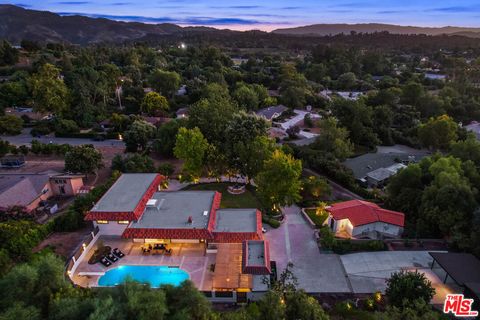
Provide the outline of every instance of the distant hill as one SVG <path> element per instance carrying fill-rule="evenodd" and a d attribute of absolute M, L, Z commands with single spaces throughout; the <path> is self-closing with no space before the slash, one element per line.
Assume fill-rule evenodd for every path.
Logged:
<path fill-rule="evenodd" d="M 445 27 L 426 27 L 404 26 L 384 24 L 367 23 L 369 24 L 318 24 L 293 28 L 279 29 L 272 31 L 272 33 L 290 35 L 314 35 L 319 36 L 334 35 L 342 33 L 348 34 L 352 31 L 359 33 L 370 33 L 386 31 L 393 34 L 415 34 L 438 35 L 446 34 L 451 35 L 460 35 L 470 37 L 479 37 L 480 33 L 480 28 L 475 28 L 453 27 L 449 26 Z"/>
<path fill-rule="evenodd" d="M 173 24 L 145 24 L 141 23 L 116 21 L 100 18 L 92 18 L 81 16 L 61 16 L 57 14 L 45 11 L 28 10 L 23 8 L 11 5 L 0 5 L 0 38 L 5 38 L 14 43 L 18 43 L 23 39 L 27 39 L 41 41 L 66 41 L 72 43 L 79 44 L 94 43 L 107 41 L 116 42 L 139 39 L 152 35 L 163 35 L 175 33 L 184 30 L 181 27 Z"/>
<path fill-rule="evenodd" d="M 221 30 L 209 27 L 183 27 L 173 24 L 149 24 L 134 22 L 126 22 L 111 20 L 103 18 L 94 18 L 77 15 L 65 16 L 46 11 L 31 10 L 12 5 L 0 5 L 0 39 L 6 39 L 15 44 L 19 44 L 22 39 L 50 42 L 67 42 L 75 44 L 84 44 L 106 42 L 119 42 L 137 40 L 155 40 L 160 37 L 193 34 L 209 34 L 215 36 L 249 35 L 258 33 L 258 31 L 241 32 L 226 30 Z M 318 24 L 314 25 L 287 29 L 278 29 L 271 32 L 277 35 L 304 35 L 323 36 L 333 34 L 356 32 L 370 33 L 382 31 L 387 31 L 393 34 L 423 34 L 434 35 L 447 34 L 463 36 L 473 38 L 480 38 L 480 28 L 466 28 L 454 27 L 432 28 L 412 27 L 381 24 Z M 263 35 L 268 33 L 259 32 Z"/>

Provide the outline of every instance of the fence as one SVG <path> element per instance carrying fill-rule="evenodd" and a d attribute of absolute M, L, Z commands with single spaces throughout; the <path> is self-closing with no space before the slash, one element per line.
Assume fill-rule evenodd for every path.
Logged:
<path fill-rule="evenodd" d="M 79 244 L 71 256 L 67 263 L 67 267 L 66 271 L 69 276 L 73 274 L 78 266 L 81 262 L 86 254 L 91 248 L 94 244 L 97 238 L 98 238 L 99 228 L 95 227 L 93 231 L 87 236 L 83 243 Z"/>

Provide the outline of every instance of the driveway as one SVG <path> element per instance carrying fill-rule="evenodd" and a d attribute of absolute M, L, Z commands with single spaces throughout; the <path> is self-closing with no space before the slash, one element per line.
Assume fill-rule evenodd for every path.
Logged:
<path fill-rule="evenodd" d="M 445 289 L 443 284 L 430 269 L 432 259 L 427 251 L 384 251 L 380 252 L 367 252 L 342 255 L 341 258 L 353 289 L 354 293 L 373 293 L 377 291 L 384 291 L 386 287 L 386 280 L 389 279 L 392 273 L 404 270 L 412 271 L 417 270 L 425 274 L 432 282 L 438 293 Z"/>
<path fill-rule="evenodd" d="M 334 254 L 322 254 L 319 250 L 314 235 L 314 231 L 309 226 L 301 215 L 300 210 L 297 206 L 283 208 L 286 215 L 286 220 L 279 228 L 275 229 L 270 228 L 265 235 L 270 244 L 270 258 L 277 263 L 278 275 L 282 272 L 290 260 L 294 265 L 292 271 L 297 278 L 299 287 L 310 293 L 317 293 L 326 292 L 330 293 L 347 292 L 351 292 L 350 286 L 346 277 L 342 263 L 338 255 Z"/>
<path fill-rule="evenodd" d="M 9 141 L 13 145 L 19 146 L 24 145 L 30 146 L 32 140 L 37 140 L 43 143 L 65 144 L 76 145 L 91 144 L 95 146 L 114 147 L 124 147 L 124 142 L 119 140 L 114 140 L 94 141 L 93 139 L 81 138 L 60 138 L 56 137 L 52 134 L 35 138 L 30 134 L 30 128 L 25 128 L 20 135 L 12 136 L 8 136 L 2 135 L 0 138 L 5 141 Z"/>

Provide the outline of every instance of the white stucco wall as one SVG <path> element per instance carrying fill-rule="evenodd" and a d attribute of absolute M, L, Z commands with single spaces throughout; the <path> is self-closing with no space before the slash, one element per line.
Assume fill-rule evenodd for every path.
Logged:
<path fill-rule="evenodd" d="M 376 231 L 384 234 L 389 236 L 396 237 L 400 236 L 404 229 L 398 226 L 382 222 L 376 222 L 374 223 L 368 224 L 355 227 L 352 234 L 354 237 L 359 236 L 363 233 L 365 232 L 366 233 Z"/>
<path fill-rule="evenodd" d="M 99 228 L 99 233 L 103 235 L 114 235 L 121 236 L 122 234 L 125 230 L 127 228 L 128 224 L 120 224 L 116 221 L 110 221 L 106 224 L 99 224 L 95 221 L 92 223 Z"/>

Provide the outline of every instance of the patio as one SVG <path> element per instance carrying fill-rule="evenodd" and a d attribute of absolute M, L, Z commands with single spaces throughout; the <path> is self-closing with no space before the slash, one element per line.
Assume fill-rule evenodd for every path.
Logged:
<path fill-rule="evenodd" d="M 212 290 L 213 282 L 213 272 L 210 271 L 210 265 L 215 264 L 216 254 L 212 253 L 205 253 L 205 248 L 204 244 L 190 244 L 186 243 L 178 244 L 166 244 L 167 248 L 172 249 L 172 255 L 156 254 L 151 253 L 147 255 L 143 254 L 141 247 L 147 244 L 141 243 L 135 243 L 130 240 L 103 236 L 97 242 L 84 258 L 71 278 L 77 285 L 85 287 L 93 287 L 98 286 L 98 280 L 103 273 L 113 268 L 124 265 L 146 265 L 169 266 L 177 266 L 189 273 L 190 279 L 199 290 L 208 291 Z M 99 244 L 119 249 L 126 255 L 110 266 L 106 267 L 99 263 L 91 265 L 88 261 Z"/>

